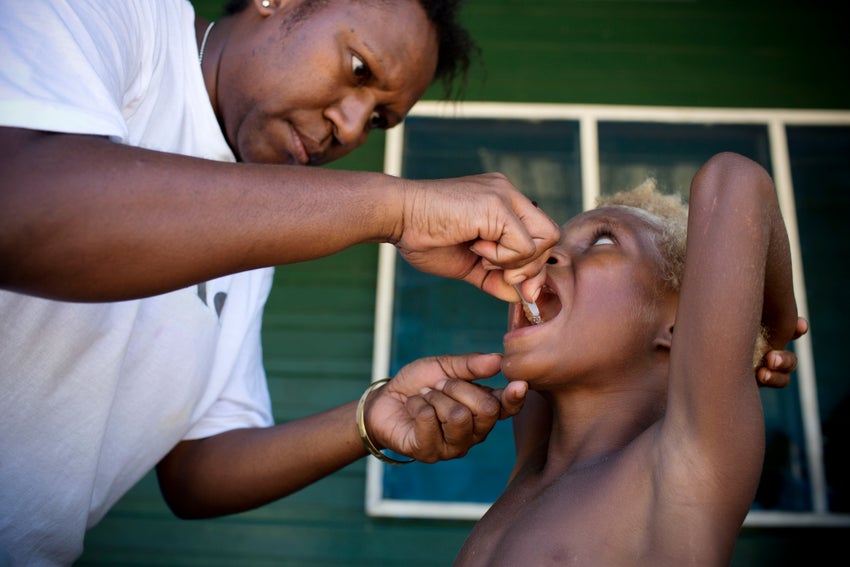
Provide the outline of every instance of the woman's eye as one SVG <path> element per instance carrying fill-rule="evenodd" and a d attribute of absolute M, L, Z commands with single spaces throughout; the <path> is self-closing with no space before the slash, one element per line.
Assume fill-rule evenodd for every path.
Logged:
<path fill-rule="evenodd" d="M 387 129 L 388 125 L 387 119 L 383 116 L 378 111 L 374 111 L 370 117 L 370 127 L 373 129 Z"/>
<path fill-rule="evenodd" d="M 352 55 L 352 72 L 358 83 L 365 83 L 371 76 L 371 71 L 367 64 L 362 59 L 356 55 Z"/>
<path fill-rule="evenodd" d="M 614 244 L 614 239 L 607 235 L 601 235 L 596 238 L 593 243 L 593 246 L 602 245 L 609 245 Z"/>

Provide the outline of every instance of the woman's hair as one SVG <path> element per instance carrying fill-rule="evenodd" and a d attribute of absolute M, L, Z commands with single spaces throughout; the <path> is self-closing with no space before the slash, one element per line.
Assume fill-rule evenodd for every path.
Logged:
<path fill-rule="evenodd" d="M 473 57 L 481 59 L 480 50 L 468 32 L 458 21 L 461 0 L 417 0 L 436 30 L 439 44 L 437 65 L 434 79 L 442 82 L 446 98 L 450 98 L 454 95 L 460 97 L 463 93 L 468 77 L 468 73 Z M 330 0 L 303 0 L 295 17 L 301 19 L 328 4 Z M 232 15 L 243 11 L 248 5 L 250 0 L 227 0 L 224 9 L 225 15 Z M 390 4 L 400 0 L 355 0 L 363 2 L 371 1 Z M 459 78 L 459 84 L 455 90 L 455 80 Z"/>
<path fill-rule="evenodd" d="M 658 246 L 662 259 L 662 278 L 669 291 L 678 292 L 680 288 L 685 265 L 685 260 L 687 233 L 688 207 L 678 194 L 666 195 L 659 192 L 654 179 L 648 179 L 633 189 L 601 197 L 597 201 L 597 207 L 612 206 L 625 206 L 643 210 L 659 220 L 657 224 L 659 231 Z M 756 340 L 753 362 L 754 367 L 760 366 L 764 356 L 770 349 L 768 341 L 767 330 L 762 326 Z"/>

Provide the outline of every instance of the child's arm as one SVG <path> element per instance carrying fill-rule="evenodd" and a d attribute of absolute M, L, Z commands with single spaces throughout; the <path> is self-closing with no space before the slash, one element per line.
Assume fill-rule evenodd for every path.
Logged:
<path fill-rule="evenodd" d="M 663 465 L 664 480 L 692 490 L 696 498 L 743 519 L 756 488 L 762 464 L 764 433 L 760 401 L 752 372 L 752 354 L 760 323 L 769 328 L 771 349 L 781 349 L 795 336 L 798 316 L 793 292 L 789 246 L 772 181 L 765 170 L 746 157 L 725 153 L 710 159 L 695 176 L 691 189 L 686 267 L 680 294 L 670 359 L 668 406 L 662 430 L 662 456 L 675 457 L 673 465 Z"/>

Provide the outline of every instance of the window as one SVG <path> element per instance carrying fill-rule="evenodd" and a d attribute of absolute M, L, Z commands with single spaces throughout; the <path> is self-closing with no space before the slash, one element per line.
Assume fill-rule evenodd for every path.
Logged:
<path fill-rule="evenodd" d="M 842 220 L 850 214 L 850 112 L 696 109 L 635 107 L 419 102 L 403 125 L 388 132 L 384 171 L 412 178 L 440 178 L 499 170 L 560 223 L 594 204 L 596 196 L 633 187 L 652 175 L 662 191 L 688 194 L 690 181 L 701 164 L 718 151 L 734 150 L 762 164 L 774 177 L 790 237 L 800 312 L 810 320 L 811 332 L 793 344 L 800 363 L 791 386 L 781 391 L 761 390 L 767 430 L 767 453 L 761 484 L 746 525 L 850 525 L 850 499 L 846 461 L 850 416 L 850 386 L 841 369 L 840 349 L 850 338 L 840 314 L 850 312 L 847 294 L 840 289 L 848 277 L 846 261 L 850 238 Z M 507 306 L 463 283 L 427 276 L 398 261 L 391 245 L 381 245 L 379 264 L 373 380 L 391 375 L 409 361 L 432 354 L 500 351 Z M 466 458 L 429 465 L 388 466 L 370 459 L 367 476 L 367 509 L 371 515 L 478 519 L 503 490 L 514 459 L 510 422 L 500 422 L 485 443 L 474 447 Z M 499 375 L 487 382 L 497 386 L 505 381 Z"/>

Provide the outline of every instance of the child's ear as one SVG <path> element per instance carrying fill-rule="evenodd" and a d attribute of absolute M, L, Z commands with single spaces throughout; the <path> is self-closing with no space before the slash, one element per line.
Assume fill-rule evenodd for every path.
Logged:
<path fill-rule="evenodd" d="M 653 344 L 657 350 L 663 350 L 669 352 L 671 348 L 678 305 L 678 294 L 670 294 L 660 306 L 657 320 L 658 328 L 657 335 Z"/>
<path fill-rule="evenodd" d="M 654 345 L 656 349 L 669 351 L 671 348 L 674 329 L 674 324 L 670 322 L 670 324 L 662 326 L 660 331 L 654 342 Z"/>

